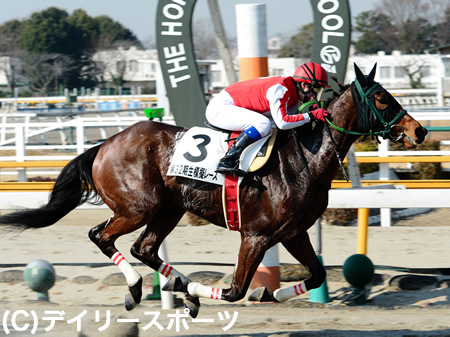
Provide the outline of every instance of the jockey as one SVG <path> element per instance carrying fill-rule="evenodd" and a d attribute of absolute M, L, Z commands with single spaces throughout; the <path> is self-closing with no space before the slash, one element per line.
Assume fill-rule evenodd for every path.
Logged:
<path fill-rule="evenodd" d="M 297 114 L 297 110 L 301 104 L 311 100 L 313 96 L 325 87 L 329 87 L 328 82 L 328 75 L 325 69 L 317 63 L 311 62 L 299 66 L 292 76 L 285 77 L 280 76 L 260 78 L 234 83 L 223 90 L 211 100 L 206 109 L 206 117 L 209 123 L 224 129 L 242 132 L 219 163 L 216 172 L 243 176 L 247 173 L 239 169 L 239 159 L 243 150 L 252 143 L 272 133 L 272 123 L 282 130 L 295 128 L 316 119 L 324 121 L 328 113 L 325 109 L 317 107 L 310 112 Z"/>

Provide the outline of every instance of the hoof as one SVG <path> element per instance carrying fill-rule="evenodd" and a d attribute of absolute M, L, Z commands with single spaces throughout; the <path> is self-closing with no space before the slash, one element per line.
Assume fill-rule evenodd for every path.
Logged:
<path fill-rule="evenodd" d="M 130 311 L 136 307 L 138 303 L 135 302 L 131 294 L 128 292 L 125 296 L 124 302 L 126 310 L 129 311 Z"/>
<path fill-rule="evenodd" d="M 273 297 L 273 292 L 269 292 L 265 287 L 260 287 L 256 289 L 249 295 L 248 299 L 249 301 L 260 302 L 279 302 Z"/>
<path fill-rule="evenodd" d="M 134 285 L 133 286 L 129 286 L 129 292 L 125 295 L 125 299 L 124 301 L 126 310 L 129 311 L 133 309 L 141 302 L 142 294 L 142 283 L 143 281 L 141 277 L 138 282 Z"/>
<path fill-rule="evenodd" d="M 178 276 L 173 276 L 165 283 L 162 289 L 164 291 L 182 292 L 187 293 L 187 287 L 188 283 L 184 283 L 180 277 Z"/>
<path fill-rule="evenodd" d="M 189 310 L 189 313 L 192 318 L 196 318 L 198 314 L 200 305 L 200 302 L 198 297 L 194 297 L 188 294 L 186 294 L 184 302 L 184 306 Z"/>

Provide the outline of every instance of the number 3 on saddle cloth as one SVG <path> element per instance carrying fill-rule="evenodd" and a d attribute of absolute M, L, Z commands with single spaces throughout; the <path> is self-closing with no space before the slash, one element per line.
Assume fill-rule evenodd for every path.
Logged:
<path fill-rule="evenodd" d="M 234 141 L 229 142 L 226 140 L 236 138 L 240 132 L 233 133 L 214 130 L 209 128 L 194 127 L 188 130 L 180 132 L 176 137 L 177 141 L 174 154 L 171 160 L 167 176 L 178 176 L 215 184 L 223 186 L 223 203 L 225 219 L 229 230 L 239 231 L 240 225 L 239 186 L 243 178 L 241 177 L 235 177 L 215 172 L 219 161 L 225 154 Z M 247 147 L 243 152 L 241 156 L 239 168 L 247 172 L 253 172 L 259 169 L 265 164 L 269 157 L 275 140 L 277 129 L 273 129 L 272 135 L 261 139 Z"/>

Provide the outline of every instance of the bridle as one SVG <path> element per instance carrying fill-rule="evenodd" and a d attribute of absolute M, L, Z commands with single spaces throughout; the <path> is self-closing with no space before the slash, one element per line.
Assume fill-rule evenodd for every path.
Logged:
<path fill-rule="evenodd" d="M 361 115 L 362 125 L 364 132 L 349 130 L 334 125 L 329 119 L 325 117 L 326 123 L 325 125 L 329 136 L 333 145 L 336 156 L 345 179 L 348 181 L 349 177 L 346 173 L 343 163 L 336 144 L 331 134 L 330 127 L 342 133 L 359 136 L 370 136 L 378 140 L 378 136 L 380 136 L 384 139 L 389 139 L 394 142 L 397 142 L 406 137 L 411 141 L 409 137 L 405 134 L 402 126 L 395 123 L 403 117 L 408 112 L 404 109 L 394 117 L 391 121 L 387 122 L 375 105 L 370 99 L 370 95 L 380 84 L 376 81 L 373 86 L 366 91 L 364 91 L 357 78 L 355 78 L 354 84 L 361 100 L 361 108 L 355 110 Z M 315 185 L 319 185 L 312 175 L 308 167 L 306 159 L 298 141 L 294 130 L 294 141 L 301 158 L 309 176 Z M 301 105 L 298 110 L 301 113 L 305 108 L 315 104 L 319 107 L 324 107 L 324 102 L 317 99 L 317 95 L 313 91 L 313 96 L 314 100 L 309 101 Z M 373 122 L 377 122 L 379 127 L 381 123 L 381 130 L 374 131 L 375 123 L 369 123 L 366 116 L 369 111 L 372 113 Z M 400 127 L 400 131 L 396 137 L 391 132 L 392 130 Z M 353 100 L 357 99 L 354 94 L 354 89 L 352 92 Z"/>
<path fill-rule="evenodd" d="M 407 137 L 402 126 L 395 123 L 408 113 L 404 108 L 400 113 L 398 113 L 390 122 L 386 122 L 382 115 L 375 105 L 370 99 L 370 95 L 380 84 L 377 82 L 365 92 L 357 79 L 355 79 L 354 84 L 361 100 L 361 109 L 356 109 L 357 113 L 361 116 L 363 132 L 359 132 L 345 129 L 335 125 L 326 117 L 327 124 L 339 132 L 360 136 L 369 136 L 373 138 L 380 136 L 384 139 L 389 139 L 394 142 L 397 142 L 406 137 Z M 369 110 L 372 114 L 373 120 L 378 122 L 378 125 L 381 125 L 381 130 L 374 131 L 375 124 L 369 125 L 367 118 Z M 395 129 L 400 129 L 396 137 L 391 131 Z M 355 97 L 354 90 L 352 90 L 352 94 L 354 101 L 359 98 Z"/>

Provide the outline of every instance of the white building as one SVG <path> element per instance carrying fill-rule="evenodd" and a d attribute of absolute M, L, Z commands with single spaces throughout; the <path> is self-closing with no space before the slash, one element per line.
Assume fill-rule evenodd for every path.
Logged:
<path fill-rule="evenodd" d="M 346 82 L 351 82 L 355 77 L 353 64 L 356 63 L 364 73 L 368 73 L 372 68 L 375 63 L 377 63 L 377 71 L 376 80 L 380 82 L 386 89 L 412 89 L 411 80 L 407 73 L 409 73 L 414 81 L 420 81 L 423 88 L 437 89 L 437 79 L 442 77 L 441 66 L 441 61 L 439 56 L 430 54 L 412 55 L 403 55 L 398 51 L 394 51 L 391 55 L 387 55 L 383 52 L 373 55 L 352 55 L 349 59 L 346 76 Z"/>
<path fill-rule="evenodd" d="M 93 59 L 102 71 L 102 78 L 106 83 L 110 83 L 114 82 L 114 78 L 122 77 L 126 87 L 142 87 L 149 88 L 149 90 L 155 90 L 159 60 L 158 62 L 158 55 L 156 50 L 140 50 L 135 47 L 131 47 L 127 49 L 120 47 L 118 49 L 101 51 L 94 54 Z"/>
<path fill-rule="evenodd" d="M 408 74 L 414 74 L 411 78 L 417 82 L 420 78 L 419 86 L 426 89 L 432 89 L 442 96 L 450 97 L 450 54 L 445 54 L 445 45 L 443 49 L 436 49 L 438 54 L 403 55 L 399 52 L 393 52 L 391 56 L 381 52 L 375 55 L 356 55 L 350 56 L 346 74 L 345 83 L 351 83 L 355 77 L 353 63 L 357 64 L 363 72 L 368 73 L 377 62 L 377 74 L 376 78 L 387 90 L 411 89 L 411 79 Z M 93 56 L 102 71 L 102 78 L 106 86 L 113 87 L 114 78 L 120 77 L 124 80 L 123 88 L 144 88 L 154 92 L 156 85 L 158 66 L 158 56 L 156 50 L 140 50 L 132 46 L 130 49 L 124 49 L 110 50 L 98 52 Z M 222 60 L 206 60 L 198 62 L 198 67 L 202 80 L 205 84 L 205 93 L 211 90 L 217 92 L 229 85 Z M 309 61 L 306 59 L 269 57 L 268 61 L 269 71 L 269 76 L 280 75 L 292 75 L 298 66 Z M 5 74 L 0 70 L 0 86 L 7 86 Z M 234 66 L 238 75 L 238 59 L 234 59 Z"/>

